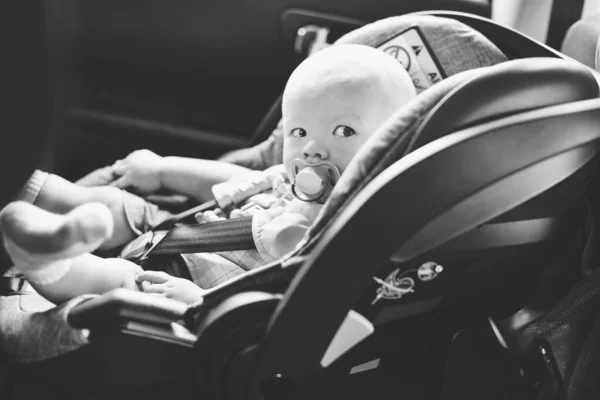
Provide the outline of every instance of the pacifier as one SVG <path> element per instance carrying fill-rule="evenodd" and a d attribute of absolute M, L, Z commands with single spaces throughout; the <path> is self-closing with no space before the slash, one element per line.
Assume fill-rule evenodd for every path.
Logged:
<path fill-rule="evenodd" d="M 324 200 L 331 191 L 339 179 L 340 173 L 337 167 L 328 161 L 323 161 L 315 164 L 309 163 L 302 159 L 295 159 L 292 164 L 292 192 L 297 199 L 307 202 L 318 202 L 323 199 Z"/>

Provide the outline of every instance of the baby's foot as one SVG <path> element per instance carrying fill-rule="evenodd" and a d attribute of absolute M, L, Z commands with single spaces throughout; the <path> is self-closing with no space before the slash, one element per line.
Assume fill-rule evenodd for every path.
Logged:
<path fill-rule="evenodd" d="M 105 205 L 98 203 L 91 203 L 82 205 L 63 215 L 51 213 L 25 202 L 12 202 L 0 214 L 0 228 L 3 232 L 6 249 L 15 263 L 28 265 L 45 264 L 54 261 L 73 257 L 85 253 L 93 251 L 112 234 L 113 226 L 113 221 L 111 213 Z"/>

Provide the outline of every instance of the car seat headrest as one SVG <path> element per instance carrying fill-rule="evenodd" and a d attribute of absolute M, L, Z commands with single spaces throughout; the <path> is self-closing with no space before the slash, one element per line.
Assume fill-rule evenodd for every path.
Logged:
<path fill-rule="evenodd" d="M 494 65 L 506 61 L 506 56 L 493 43 L 480 33 L 466 25 L 453 19 L 422 15 L 407 15 L 393 17 L 377 21 L 355 30 L 341 37 L 335 44 L 351 43 L 362 44 L 377 47 L 410 27 L 418 26 L 426 41 L 444 73 L 449 76 L 471 69 Z"/>
<path fill-rule="evenodd" d="M 596 14 L 582 19 L 569 28 L 562 45 L 561 51 L 568 56 L 571 57 L 587 66 L 600 72 L 600 14 Z"/>
<path fill-rule="evenodd" d="M 598 97 L 599 87 L 592 73 L 578 63 L 549 58 L 520 59 L 495 67 L 493 73 L 483 74 L 457 87 L 433 108 L 413 138 L 407 153 L 449 133 L 504 116 L 533 109 Z"/>
<path fill-rule="evenodd" d="M 3 104 L 0 119 L 0 130 L 3 143 L 0 146 L 0 183 L 2 187 L 0 194 L 0 208 L 4 207 L 15 195 L 41 161 L 46 142 L 47 132 L 50 125 L 52 105 L 48 64 L 45 25 L 44 2 L 16 2 L 4 13 L 17 23 L 8 24 L 9 29 L 19 26 L 18 32 L 10 32 L 3 30 L 3 36 L 9 37 L 17 35 L 19 39 L 5 41 L 2 60 L 3 70 L 0 80 L 0 96 Z"/>

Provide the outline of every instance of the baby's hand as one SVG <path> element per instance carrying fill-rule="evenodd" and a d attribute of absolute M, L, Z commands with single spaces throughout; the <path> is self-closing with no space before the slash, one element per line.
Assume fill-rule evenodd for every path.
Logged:
<path fill-rule="evenodd" d="M 211 222 L 219 221 L 222 220 L 226 220 L 224 219 L 222 211 L 221 212 L 219 208 L 215 210 L 210 210 L 203 212 L 199 212 L 194 215 L 194 217 L 197 223 L 200 224 Z"/>
<path fill-rule="evenodd" d="M 201 299 L 205 291 L 192 282 L 188 280 L 171 276 L 164 272 L 156 271 L 145 271 L 140 273 L 136 277 L 136 282 L 141 285 L 142 289 L 145 293 L 150 293 L 159 294 L 169 298 L 181 301 L 187 304 L 191 304 Z"/>
<path fill-rule="evenodd" d="M 110 184 L 119 188 L 132 188 L 137 192 L 141 194 L 150 194 L 159 191 L 162 187 L 160 176 L 161 166 L 163 158 L 149 150 L 139 150 L 131 153 L 125 159 L 116 161 L 112 166 L 112 170 L 117 179 Z"/>
<path fill-rule="evenodd" d="M 119 258 L 111 258 L 105 260 L 110 260 L 110 265 L 115 271 L 114 276 L 119 278 L 121 280 L 120 287 L 138 291 L 142 291 L 142 285 L 137 283 L 136 279 L 139 274 L 145 271 L 138 265 L 126 260 Z"/>

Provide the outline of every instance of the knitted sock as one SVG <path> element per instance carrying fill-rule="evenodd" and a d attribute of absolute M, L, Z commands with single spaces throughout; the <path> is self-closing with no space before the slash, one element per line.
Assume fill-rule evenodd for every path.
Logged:
<path fill-rule="evenodd" d="M 113 227 L 112 215 L 105 205 L 98 203 L 91 203 L 80 206 L 65 215 L 53 214 L 25 202 L 16 202 L 9 204 L 0 214 L 0 227 L 3 231 L 5 248 L 17 267 L 32 283 L 49 284 L 59 281 L 67 274 L 71 266 L 73 257 L 95 250 L 106 238 L 110 237 Z"/>

